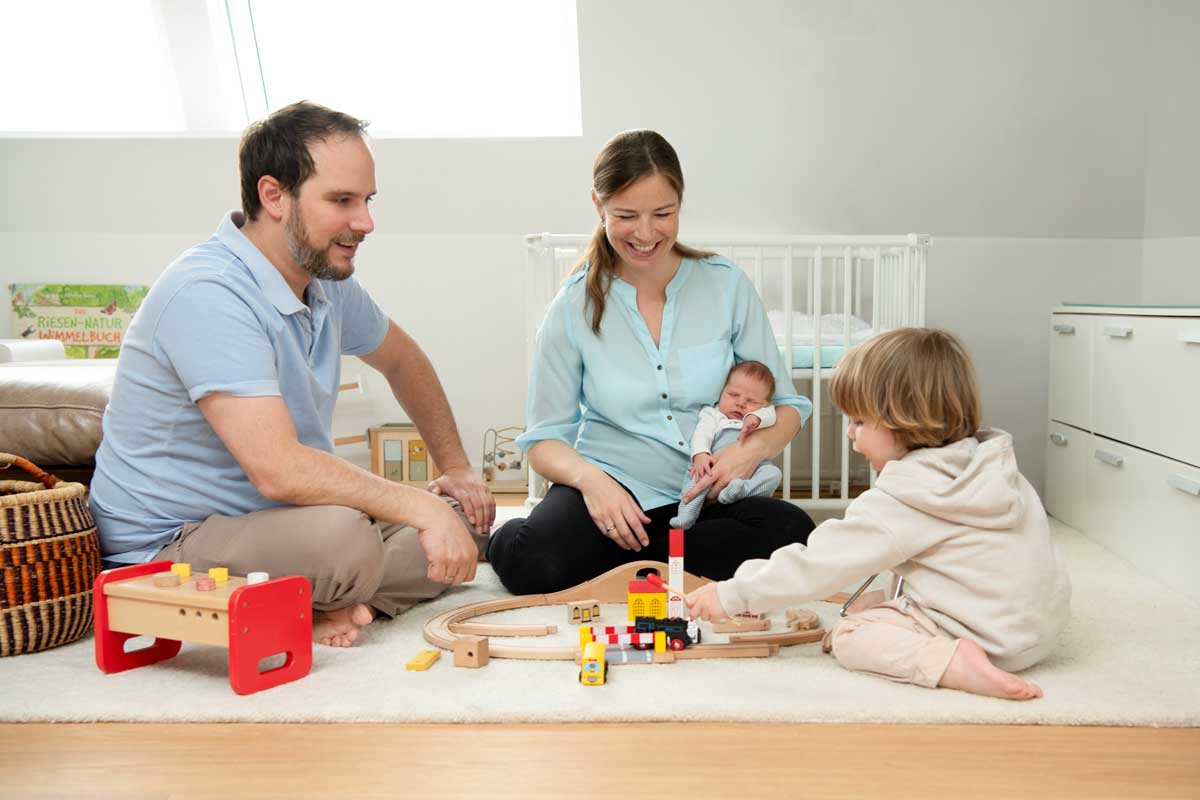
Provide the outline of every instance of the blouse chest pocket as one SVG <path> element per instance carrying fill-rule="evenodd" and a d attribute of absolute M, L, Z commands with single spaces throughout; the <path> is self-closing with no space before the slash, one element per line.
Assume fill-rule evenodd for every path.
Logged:
<path fill-rule="evenodd" d="M 679 348 L 677 352 L 680 372 L 679 383 L 683 401 L 681 405 L 691 408 L 698 408 L 704 405 L 716 405 L 729 370 L 733 363 L 732 345 L 728 338 L 702 344 Z"/>

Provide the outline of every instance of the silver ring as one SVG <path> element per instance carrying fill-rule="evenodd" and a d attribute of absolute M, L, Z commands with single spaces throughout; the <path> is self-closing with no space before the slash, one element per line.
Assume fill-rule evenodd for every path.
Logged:
<path fill-rule="evenodd" d="M 606 533 L 607 532 L 611 532 L 615 530 L 615 526 L 611 525 L 605 528 Z"/>

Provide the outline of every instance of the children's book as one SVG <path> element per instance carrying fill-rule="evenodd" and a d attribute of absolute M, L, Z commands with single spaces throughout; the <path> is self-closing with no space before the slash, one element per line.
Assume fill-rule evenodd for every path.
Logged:
<path fill-rule="evenodd" d="M 140 285 L 51 284 L 15 284 L 10 284 L 12 308 L 12 337 L 27 339 L 60 339 L 69 358 L 109 358 L 117 356 L 125 331 L 149 289 Z"/>

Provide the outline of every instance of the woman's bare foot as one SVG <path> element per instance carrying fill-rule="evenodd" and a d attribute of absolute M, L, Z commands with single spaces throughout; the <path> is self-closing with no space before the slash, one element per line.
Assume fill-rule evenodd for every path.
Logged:
<path fill-rule="evenodd" d="M 993 665 L 979 644 L 970 639 L 959 639 L 955 653 L 938 686 L 1002 699 L 1021 700 L 1035 699 L 1044 696 L 1041 688 Z"/>
<path fill-rule="evenodd" d="M 346 608 L 323 612 L 314 615 L 313 628 L 313 640 L 320 644 L 337 647 L 350 647 L 358 637 L 360 630 L 374 619 L 374 612 L 369 606 L 360 603 Z"/>

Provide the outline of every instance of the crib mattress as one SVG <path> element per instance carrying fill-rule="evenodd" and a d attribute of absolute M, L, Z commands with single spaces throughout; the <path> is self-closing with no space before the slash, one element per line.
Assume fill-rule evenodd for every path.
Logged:
<path fill-rule="evenodd" d="M 810 345 L 792 345 L 792 369 L 812 369 L 814 360 L 814 347 Z M 821 350 L 821 368 L 830 368 L 836 365 L 846 350 L 845 346 L 837 345 L 822 345 Z M 785 348 L 781 345 L 779 349 L 782 356 L 786 359 Z"/>

